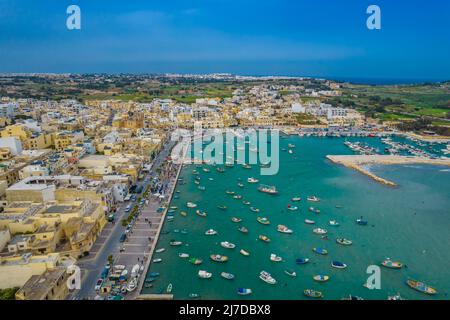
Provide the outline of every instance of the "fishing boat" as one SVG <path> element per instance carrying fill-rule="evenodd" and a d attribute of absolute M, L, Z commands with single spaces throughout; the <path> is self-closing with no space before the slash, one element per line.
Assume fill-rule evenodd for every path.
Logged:
<path fill-rule="evenodd" d="M 313 207 L 309 207 L 309 209 L 308 210 L 315 213 L 319 214 L 320 212 L 320 210 Z"/>
<path fill-rule="evenodd" d="M 199 270 L 198 275 L 199 277 L 204 279 L 208 279 L 212 277 L 212 273 L 208 272 L 204 270 Z"/>
<path fill-rule="evenodd" d="M 221 210 L 226 210 L 227 208 L 227 206 L 221 205 L 217 206 L 217 208 Z"/>
<path fill-rule="evenodd" d="M 297 202 L 301 201 L 301 197 L 293 197 L 291 200 L 291 201 L 296 202 Z"/>
<path fill-rule="evenodd" d="M 294 211 L 298 210 L 298 207 L 297 206 L 293 206 L 290 204 L 288 204 L 287 207 L 288 210 Z"/>
<path fill-rule="evenodd" d="M 238 228 L 239 231 L 243 233 L 248 233 L 248 229 L 242 226 Z"/>
<path fill-rule="evenodd" d="M 315 202 L 319 202 L 320 200 L 318 197 L 314 196 L 308 196 L 307 199 L 307 201 Z"/>
<path fill-rule="evenodd" d="M 261 240 L 265 242 L 270 242 L 270 238 L 266 237 L 268 236 L 263 235 L 259 235 L 259 240 Z"/>
<path fill-rule="evenodd" d="M 254 207 L 250 207 L 250 210 L 253 212 L 259 212 L 260 210 L 259 209 Z"/>
<path fill-rule="evenodd" d="M 272 253 L 271 255 L 270 253 L 270 260 L 274 262 L 278 262 L 282 261 L 282 258 L 281 257 L 276 255 L 277 254 Z"/>
<path fill-rule="evenodd" d="M 197 188 L 202 191 L 205 191 L 206 189 L 206 187 L 204 186 L 198 186 Z"/>
<path fill-rule="evenodd" d="M 159 276 L 160 274 L 157 272 L 150 272 L 148 275 L 149 277 L 154 278 Z"/>
<path fill-rule="evenodd" d="M 206 168 L 201 169 L 205 172 L 209 172 L 211 171 L 207 168 Z"/>
<path fill-rule="evenodd" d="M 156 258 L 151 261 L 154 263 L 158 263 L 162 261 L 162 259 L 160 258 Z"/>
<path fill-rule="evenodd" d="M 199 180 L 195 180 L 194 182 L 197 186 L 198 184 L 199 186 L 200 182 Z"/>
<path fill-rule="evenodd" d="M 389 259 L 385 259 L 381 264 L 385 267 L 395 269 L 400 269 L 404 266 L 403 265 L 401 262 L 396 262 Z"/>
<path fill-rule="evenodd" d="M 226 190 L 225 193 L 229 195 L 233 195 L 236 193 L 234 191 Z"/>
<path fill-rule="evenodd" d="M 249 252 L 243 249 L 242 250 L 241 248 L 240 253 L 245 256 L 249 256 L 251 254 Z"/>
<path fill-rule="evenodd" d="M 296 277 L 296 273 L 295 271 L 290 269 L 286 269 L 285 271 L 284 269 L 284 273 L 292 277 Z"/>
<path fill-rule="evenodd" d="M 305 291 L 304 289 L 304 295 L 308 297 L 315 298 L 322 298 L 323 296 L 322 292 L 310 289 L 306 289 Z"/>
<path fill-rule="evenodd" d="M 172 246 L 178 246 L 182 245 L 182 242 L 180 241 L 172 240 L 168 243 Z"/>
<path fill-rule="evenodd" d="M 166 291 L 166 293 L 170 294 L 172 292 L 173 286 L 171 283 L 167 286 Z"/>
<path fill-rule="evenodd" d="M 327 255 L 328 253 L 328 251 L 326 249 L 318 247 L 314 247 L 312 250 L 316 253 L 323 255 Z"/>
<path fill-rule="evenodd" d="M 263 217 L 257 217 L 257 221 L 262 224 L 265 225 L 269 225 L 270 223 L 270 222 L 267 218 Z"/>
<path fill-rule="evenodd" d="M 197 206 L 198 205 L 192 202 L 187 202 L 187 204 L 186 204 L 188 208 L 196 208 Z"/>
<path fill-rule="evenodd" d="M 252 290 L 248 288 L 238 288 L 237 293 L 239 295 L 250 295 L 252 292 Z"/>
<path fill-rule="evenodd" d="M 225 171 L 225 169 L 220 167 L 216 168 L 216 171 L 220 173 L 224 173 Z"/>
<path fill-rule="evenodd" d="M 220 276 L 221 274 L 221 278 L 222 276 L 224 279 L 231 280 L 235 278 L 235 276 L 233 274 L 225 272 L 221 272 Z"/>
<path fill-rule="evenodd" d="M 177 255 L 181 258 L 186 259 L 184 258 L 189 258 L 189 254 L 187 253 L 180 253 Z"/>
<path fill-rule="evenodd" d="M 196 213 L 198 216 L 205 217 L 207 216 L 207 212 L 203 211 L 203 212 L 199 210 L 197 210 Z"/>
<path fill-rule="evenodd" d="M 200 298 L 200 295 L 196 293 L 191 293 L 187 296 L 191 299 L 196 299 Z"/>
<path fill-rule="evenodd" d="M 250 205 L 250 202 L 248 201 L 243 200 L 245 201 L 241 202 L 245 205 Z"/>
<path fill-rule="evenodd" d="M 235 195 L 234 194 L 233 199 L 242 199 L 242 196 L 240 195 Z"/>
<path fill-rule="evenodd" d="M 222 247 L 229 249 L 234 249 L 236 247 L 235 244 L 231 243 L 227 241 L 224 241 L 220 243 Z"/>
<path fill-rule="evenodd" d="M 437 292 L 438 291 L 434 288 L 429 286 L 422 282 L 416 281 L 418 280 L 408 279 L 406 282 L 407 285 L 413 289 L 420 292 L 431 295 L 435 295 Z"/>
<path fill-rule="evenodd" d="M 324 282 L 328 281 L 330 277 L 326 275 L 315 275 L 314 277 L 313 275 L 313 280 L 320 282 Z"/>
<path fill-rule="evenodd" d="M 202 262 L 202 260 L 197 258 L 193 258 L 195 257 L 191 258 L 188 260 L 191 264 L 197 265 L 200 265 Z"/>
<path fill-rule="evenodd" d="M 331 266 L 338 269 L 344 269 L 348 266 L 346 264 L 338 261 L 332 261 Z"/>
<path fill-rule="evenodd" d="M 307 219 L 306 219 L 303 221 L 307 224 L 315 224 L 315 221 Z"/>
<path fill-rule="evenodd" d="M 339 244 L 347 246 L 352 244 L 352 241 L 344 238 L 338 238 L 337 237 L 336 242 Z"/>
<path fill-rule="evenodd" d="M 272 195 L 274 195 L 278 194 L 278 192 L 275 186 L 261 185 L 258 187 L 258 191 Z"/>
<path fill-rule="evenodd" d="M 218 254 L 213 254 L 211 255 L 210 256 L 211 260 L 212 260 L 216 262 L 224 262 L 228 261 L 228 257 L 227 256 L 223 256 Z"/>
<path fill-rule="evenodd" d="M 231 220 L 233 222 L 238 223 L 242 221 L 242 219 L 237 217 L 232 217 Z"/>
<path fill-rule="evenodd" d="M 258 179 L 251 177 L 250 176 L 247 180 L 248 183 L 257 183 L 260 181 Z"/>
<path fill-rule="evenodd" d="M 329 223 L 330 226 L 339 226 L 340 224 L 335 220 L 330 220 Z"/>
<path fill-rule="evenodd" d="M 245 184 L 241 183 L 236 184 L 238 185 L 238 187 L 242 188 L 245 186 L 243 185 Z"/>
<path fill-rule="evenodd" d="M 356 219 L 356 223 L 359 225 L 367 225 L 368 223 L 368 221 L 364 220 L 362 216 L 360 217 L 362 218 Z"/>
<path fill-rule="evenodd" d="M 269 273 L 265 271 L 261 271 L 259 277 L 260 279 L 269 284 L 273 285 L 277 283 L 277 282 Z"/>
<path fill-rule="evenodd" d="M 277 227 L 277 231 L 281 233 L 292 234 L 293 232 L 292 230 L 288 228 L 284 225 L 278 225 Z"/>
<path fill-rule="evenodd" d="M 187 212 L 183 211 L 182 212 L 181 210 L 180 215 L 186 217 L 187 216 Z"/>
<path fill-rule="evenodd" d="M 288 144 L 288 148 L 295 148 L 295 145 L 290 143 Z"/>
<path fill-rule="evenodd" d="M 161 253 L 165 251 L 167 249 L 163 248 L 158 248 L 160 249 L 156 249 L 155 252 L 157 253 Z"/>
<path fill-rule="evenodd" d="M 315 228 L 314 230 L 313 228 L 313 233 L 321 235 L 327 234 L 327 230 L 325 229 L 319 228 Z"/>
<path fill-rule="evenodd" d="M 208 229 L 205 233 L 205 235 L 217 235 L 218 232 L 216 230 L 212 229 Z"/>
<path fill-rule="evenodd" d="M 309 258 L 297 258 L 295 262 L 296 262 L 296 264 L 300 265 L 305 264 L 309 262 Z"/>

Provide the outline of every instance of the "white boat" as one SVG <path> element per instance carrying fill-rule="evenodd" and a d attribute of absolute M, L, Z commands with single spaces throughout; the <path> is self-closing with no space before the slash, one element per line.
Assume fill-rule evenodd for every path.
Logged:
<path fill-rule="evenodd" d="M 160 258 L 155 258 L 157 259 L 153 259 L 152 262 L 154 263 L 158 263 L 162 261 L 162 259 Z"/>
<path fill-rule="evenodd" d="M 315 221 L 307 219 L 306 219 L 303 221 L 307 224 L 315 224 Z"/>
<path fill-rule="evenodd" d="M 225 272 L 221 272 L 220 276 L 221 274 L 221 278 L 222 277 L 228 280 L 231 280 L 235 278 L 234 274 L 229 273 Z"/>
<path fill-rule="evenodd" d="M 260 181 L 258 179 L 251 177 L 250 176 L 247 180 L 248 183 L 257 183 Z"/>
<path fill-rule="evenodd" d="M 212 229 L 210 229 L 206 231 L 205 234 L 206 235 L 216 235 L 217 233 L 217 231 Z"/>
<path fill-rule="evenodd" d="M 179 253 L 179 257 L 182 258 L 189 258 L 189 254 L 187 253 Z"/>
<path fill-rule="evenodd" d="M 337 238 L 336 241 L 338 244 L 344 245 L 348 245 L 347 246 L 352 244 L 352 241 L 344 238 Z"/>
<path fill-rule="evenodd" d="M 329 223 L 330 226 L 339 226 L 339 223 L 335 220 L 330 220 Z"/>
<path fill-rule="evenodd" d="M 187 202 L 187 204 L 186 204 L 188 208 L 196 208 L 197 206 L 198 205 L 192 202 Z"/>
<path fill-rule="evenodd" d="M 291 201 L 296 202 L 301 201 L 301 197 L 293 197 L 291 200 Z"/>
<path fill-rule="evenodd" d="M 275 262 L 279 262 L 283 260 L 282 259 L 281 257 L 276 255 L 277 254 L 272 253 L 270 256 L 270 260 Z"/>
<path fill-rule="evenodd" d="M 319 202 L 320 200 L 318 197 L 314 196 L 308 196 L 307 199 L 308 201 L 315 202 Z"/>
<path fill-rule="evenodd" d="M 240 253 L 245 256 L 249 256 L 251 254 L 249 252 L 243 249 L 242 250 L 241 248 Z"/>
<path fill-rule="evenodd" d="M 265 271 L 261 271 L 259 277 L 260 279 L 269 284 L 273 285 L 277 283 L 277 282 L 269 273 Z"/>
<path fill-rule="evenodd" d="M 278 231 L 281 233 L 292 234 L 293 232 L 292 230 L 288 228 L 284 225 L 278 225 L 277 230 Z"/>
<path fill-rule="evenodd" d="M 132 278 L 127 285 L 126 288 L 127 291 L 130 292 L 134 291 L 137 287 L 137 280 L 136 278 Z"/>
<path fill-rule="evenodd" d="M 222 243 L 221 241 L 221 246 L 225 248 L 232 249 L 236 248 L 235 247 L 235 244 L 231 243 L 227 241 L 223 241 Z"/>
<path fill-rule="evenodd" d="M 198 275 L 199 277 L 204 279 L 208 279 L 212 277 L 212 273 L 208 272 L 204 270 L 199 270 Z"/>
<path fill-rule="evenodd" d="M 315 228 L 313 231 L 313 233 L 317 234 L 322 235 L 327 233 L 327 230 L 325 229 L 319 228 Z"/>
<path fill-rule="evenodd" d="M 161 253 L 165 251 L 165 248 L 158 248 L 160 249 L 156 249 L 155 252 L 157 253 Z"/>

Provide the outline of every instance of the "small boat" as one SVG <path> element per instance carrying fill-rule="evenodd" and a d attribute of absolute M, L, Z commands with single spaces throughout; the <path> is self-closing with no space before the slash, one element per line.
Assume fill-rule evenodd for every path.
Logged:
<path fill-rule="evenodd" d="M 288 210 L 294 211 L 298 210 L 298 207 L 297 206 L 293 206 L 290 204 L 288 204 L 287 207 Z"/>
<path fill-rule="evenodd" d="M 259 212 L 260 210 L 259 209 L 254 207 L 250 207 L 250 210 L 253 212 Z"/>
<path fill-rule="evenodd" d="M 211 171 L 207 168 L 206 168 L 201 169 L 205 172 L 209 172 Z"/>
<path fill-rule="evenodd" d="M 292 234 L 293 232 L 292 230 L 288 228 L 284 225 L 278 225 L 277 227 L 277 231 L 281 233 Z"/>
<path fill-rule="evenodd" d="M 320 200 L 318 197 L 314 196 L 308 196 L 307 199 L 308 201 L 315 202 L 319 202 Z"/>
<path fill-rule="evenodd" d="M 230 191 L 228 190 L 224 192 L 229 195 L 233 195 L 236 193 L 234 191 Z"/>
<path fill-rule="evenodd" d="M 202 186 L 198 186 L 197 188 L 202 191 L 205 191 L 206 189 L 206 187 Z"/>
<path fill-rule="evenodd" d="M 241 202 L 245 205 L 250 205 L 250 202 L 248 201 L 243 200 L 245 201 Z"/>
<path fill-rule="evenodd" d="M 245 256 L 249 256 L 251 254 L 249 252 L 243 249 L 242 250 L 241 248 L 240 253 Z"/>
<path fill-rule="evenodd" d="M 212 277 L 212 273 L 208 272 L 204 270 L 199 270 L 198 275 L 199 277 L 204 279 L 208 279 Z"/>
<path fill-rule="evenodd" d="M 158 248 L 160 249 L 156 249 L 155 252 L 157 253 L 161 253 L 165 251 L 165 248 Z"/>
<path fill-rule="evenodd" d="M 315 298 L 322 298 L 323 296 L 322 292 L 313 290 L 311 289 L 308 289 L 304 290 L 304 295 L 308 297 Z"/>
<path fill-rule="evenodd" d="M 243 183 L 239 183 L 237 184 L 239 188 L 240 187 L 243 188 L 244 186 L 244 184 Z"/>
<path fill-rule="evenodd" d="M 270 242 L 270 238 L 266 237 L 268 236 L 263 235 L 259 235 L 259 240 L 261 240 L 265 242 Z"/>
<path fill-rule="evenodd" d="M 320 213 L 320 209 L 317 209 L 313 207 L 309 207 L 309 209 L 308 210 L 315 213 L 319 214 Z"/>
<path fill-rule="evenodd" d="M 396 295 L 392 296 L 388 296 L 387 300 L 405 300 L 398 292 Z"/>
<path fill-rule="evenodd" d="M 244 164 L 241 166 L 245 169 L 251 169 L 251 166 L 248 164 Z"/>
<path fill-rule="evenodd" d="M 309 262 L 309 258 L 297 258 L 296 260 L 296 264 L 300 265 L 305 264 Z"/>
<path fill-rule="evenodd" d="M 178 208 L 177 206 L 171 206 L 170 209 L 175 210 L 179 209 Z"/>
<path fill-rule="evenodd" d="M 185 258 L 189 258 L 189 254 L 187 253 L 179 253 L 178 255 L 179 257 L 184 259 Z"/>
<path fill-rule="evenodd" d="M 198 205 L 192 202 L 187 202 L 187 204 L 186 204 L 188 208 L 196 208 L 197 206 Z"/>
<path fill-rule="evenodd" d="M 344 269 L 348 266 L 346 264 L 338 261 L 332 261 L 331 266 L 338 269 Z"/>
<path fill-rule="evenodd" d="M 404 266 L 403 265 L 401 262 L 396 262 L 389 259 L 385 259 L 381 264 L 385 267 L 395 269 L 400 269 Z"/>
<path fill-rule="evenodd" d="M 270 223 L 270 222 L 267 218 L 263 217 L 257 217 L 257 221 L 262 224 L 265 225 L 269 225 Z"/>
<path fill-rule="evenodd" d="M 200 265 L 202 262 L 202 260 L 197 258 L 190 258 L 188 261 L 192 264 L 196 265 Z"/>
<path fill-rule="evenodd" d="M 295 148 L 295 145 L 290 143 L 288 144 L 288 148 Z"/>
<path fill-rule="evenodd" d="M 289 154 L 293 154 L 293 150 L 290 150 L 289 148 L 288 152 Z"/>
<path fill-rule="evenodd" d="M 277 195 L 278 193 L 278 192 L 275 186 L 260 185 L 258 189 L 258 191 L 272 195 Z"/>
<path fill-rule="evenodd" d="M 235 278 L 235 276 L 233 274 L 225 272 L 221 272 L 220 276 L 221 274 L 221 278 L 222 276 L 224 279 L 231 280 Z"/>
<path fill-rule="evenodd" d="M 235 195 L 234 194 L 233 199 L 242 199 L 242 195 Z"/>
<path fill-rule="evenodd" d="M 167 286 L 166 291 L 166 293 L 170 294 L 172 292 L 173 286 L 171 283 Z"/>
<path fill-rule="evenodd" d="M 227 256 L 223 256 L 218 254 L 213 254 L 211 255 L 210 256 L 211 260 L 212 260 L 216 262 L 224 262 L 228 261 L 228 257 Z"/>
<path fill-rule="evenodd" d="M 335 220 L 330 220 L 329 223 L 330 226 L 339 226 L 340 224 Z"/>
<path fill-rule="evenodd" d="M 220 173 L 224 173 L 225 171 L 225 169 L 220 167 L 216 168 L 216 171 Z"/>
<path fill-rule="evenodd" d="M 242 221 L 242 219 L 237 217 L 232 217 L 231 220 L 233 222 L 238 223 Z"/>
<path fill-rule="evenodd" d="M 195 180 L 194 182 L 197 186 L 198 184 L 199 186 L 200 182 L 199 180 Z"/>
<path fill-rule="evenodd" d="M 182 245 L 182 242 L 180 241 L 172 240 L 168 243 L 172 246 L 178 246 Z"/>
<path fill-rule="evenodd" d="M 153 286 L 153 284 L 149 283 L 145 283 L 144 286 L 146 288 L 152 288 Z M 126 290 L 126 285 L 125 287 L 125 292 Z"/>
<path fill-rule="evenodd" d="M 285 271 L 284 269 L 284 273 L 292 277 L 296 277 L 296 273 L 295 271 L 290 269 L 286 269 Z"/>
<path fill-rule="evenodd" d="M 260 181 L 258 179 L 251 177 L 250 176 L 247 180 L 248 183 L 257 183 Z"/>
<path fill-rule="evenodd" d="M 239 231 L 243 233 L 248 233 L 248 229 L 242 226 L 238 228 Z"/>
<path fill-rule="evenodd" d="M 260 279 L 269 284 L 273 285 L 277 283 L 277 282 L 269 273 L 265 271 L 261 271 L 259 277 Z"/>
<path fill-rule="evenodd" d="M 162 259 L 161 258 L 157 258 L 152 260 L 153 263 L 157 263 L 162 262 Z"/>
<path fill-rule="evenodd" d="M 187 216 L 187 212 L 183 211 L 182 212 L 181 210 L 180 215 L 186 217 Z"/>
<path fill-rule="evenodd" d="M 296 202 L 297 202 L 301 201 L 301 197 L 293 197 L 291 200 L 291 201 Z"/>
<path fill-rule="evenodd" d="M 282 259 L 279 255 L 278 257 L 277 255 L 272 253 L 271 255 L 270 253 L 270 260 L 274 262 L 278 262 L 282 261 Z"/>
<path fill-rule="evenodd" d="M 157 272 L 150 272 L 148 275 L 149 277 L 154 278 L 159 276 L 160 274 Z"/>
<path fill-rule="evenodd" d="M 206 235 L 217 235 L 218 232 L 216 230 L 210 229 L 206 231 L 205 234 Z"/>
<path fill-rule="evenodd" d="M 344 238 L 338 238 L 337 237 L 336 242 L 339 244 L 347 246 L 352 244 L 352 241 Z"/>
<path fill-rule="evenodd" d="M 313 233 L 321 235 L 327 234 L 327 230 L 325 229 L 319 228 L 315 228 L 314 230 L 313 228 Z"/>
<path fill-rule="evenodd" d="M 303 221 L 307 224 L 315 224 L 315 221 L 307 219 L 306 219 Z"/>
<path fill-rule="evenodd" d="M 413 289 L 423 293 L 431 295 L 435 295 L 437 292 L 438 291 L 434 288 L 429 286 L 422 282 L 416 281 L 418 280 L 408 279 L 406 282 L 407 285 Z"/>
<path fill-rule="evenodd" d="M 130 292 L 134 291 L 137 287 L 137 278 L 133 278 L 133 280 L 132 278 L 128 284 L 127 283 L 126 289 L 129 293 Z"/>
<path fill-rule="evenodd" d="M 362 217 L 358 219 L 356 219 L 356 223 L 359 225 L 367 225 L 368 223 L 368 221 L 362 219 L 364 218 Z"/>
<path fill-rule="evenodd" d="M 207 216 L 207 212 L 203 212 L 199 210 L 197 210 L 196 213 L 198 216 L 205 217 Z"/>
<path fill-rule="evenodd" d="M 187 296 L 191 299 L 196 299 L 200 298 L 200 295 L 196 293 L 191 293 Z"/>
<path fill-rule="evenodd" d="M 316 253 L 323 255 L 327 255 L 328 253 L 328 251 L 326 249 L 318 247 L 314 247 L 312 250 Z"/>
<path fill-rule="evenodd" d="M 252 290 L 248 288 L 238 288 L 237 293 L 239 295 L 250 295 L 252 292 Z"/>
<path fill-rule="evenodd" d="M 221 246 L 228 249 L 234 249 L 236 247 L 235 244 L 231 243 L 227 241 L 223 241 L 222 243 L 221 241 Z"/>
<path fill-rule="evenodd" d="M 221 205 L 216 207 L 221 210 L 226 210 L 227 208 L 227 206 Z"/>
<path fill-rule="evenodd" d="M 320 282 L 324 282 L 328 281 L 330 277 L 326 275 L 315 275 L 314 277 L 313 275 L 313 280 Z"/>

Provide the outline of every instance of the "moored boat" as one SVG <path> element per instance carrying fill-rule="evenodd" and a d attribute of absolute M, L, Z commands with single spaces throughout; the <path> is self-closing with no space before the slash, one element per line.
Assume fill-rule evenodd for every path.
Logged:
<path fill-rule="evenodd" d="M 303 221 L 307 224 L 315 224 L 315 221 L 307 219 L 306 219 Z"/>
<path fill-rule="evenodd" d="M 332 267 L 339 269 L 344 269 L 348 266 L 346 264 L 338 261 L 332 261 L 331 264 Z"/>
<path fill-rule="evenodd" d="M 180 215 L 186 217 L 187 216 L 187 212 L 183 211 L 182 212 L 181 210 Z"/>
<path fill-rule="evenodd" d="M 248 229 L 246 227 L 242 226 L 238 228 L 239 231 L 243 233 L 248 233 Z"/>
<path fill-rule="evenodd" d="M 319 228 L 315 228 L 314 230 L 313 228 L 313 233 L 321 235 L 323 235 L 327 233 L 327 230 L 325 229 Z"/>
<path fill-rule="evenodd" d="M 296 273 L 295 271 L 290 269 L 286 269 L 285 271 L 284 269 L 284 273 L 292 277 L 296 277 Z"/>
<path fill-rule="evenodd" d="M 258 179 L 251 177 L 250 176 L 247 180 L 248 183 L 257 183 L 260 181 Z"/>
<path fill-rule="evenodd" d="M 224 279 L 231 280 L 235 278 L 235 276 L 233 274 L 225 272 L 221 272 L 220 276 L 221 274 L 221 278 L 222 276 Z"/>
<path fill-rule="evenodd" d="M 259 209 L 254 207 L 250 207 L 250 210 L 253 212 L 259 212 L 260 210 Z"/>
<path fill-rule="evenodd" d="M 274 195 L 278 194 L 278 192 L 275 186 L 261 185 L 260 185 L 258 189 L 258 191 L 272 195 Z"/>
<path fill-rule="evenodd" d="M 301 201 L 301 197 L 293 197 L 291 200 L 291 201 L 296 202 L 297 202 Z"/>
<path fill-rule="evenodd" d="M 308 210 L 315 213 L 319 214 L 320 212 L 320 210 L 313 207 L 309 207 L 309 209 Z"/>
<path fill-rule="evenodd" d="M 198 210 L 197 209 L 196 213 L 198 216 L 205 217 L 207 216 L 207 212 Z"/>
<path fill-rule="evenodd" d="M 347 246 L 352 244 L 352 241 L 344 238 L 338 238 L 337 237 L 336 242 L 339 244 Z"/>
<path fill-rule="evenodd" d="M 305 291 L 304 289 L 304 295 L 308 297 L 315 298 L 322 298 L 323 296 L 322 292 L 310 289 L 306 289 Z"/>
<path fill-rule="evenodd" d="M 217 231 L 213 229 L 210 229 L 206 231 L 205 234 L 206 235 L 217 235 L 218 232 Z"/>
<path fill-rule="evenodd" d="M 265 242 L 270 242 L 270 238 L 266 237 L 268 236 L 263 235 L 259 235 L 259 240 L 261 240 Z"/>
<path fill-rule="evenodd" d="M 270 222 L 267 218 L 263 217 L 257 217 L 257 221 L 262 224 L 265 225 L 269 225 L 270 223 Z"/>
<path fill-rule="evenodd" d="M 328 253 L 328 251 L 326 249 L 318 247 L 314 247 L 312 250 L 316 253 L 323 255 L 327 255 Z"/>
<path fill-rule="evenodd" d="M 226 256 L 221 255 L 217 254 L 213 254 L 211 255 L 210 256 L 211 260 L 212 260 L 216 262 L 224 262 L 228 261 L 228 257 Z"/>
<path fill-rule="evenodd" d="M 420 292 L 431 295 L 435 295 L 437 292 L 438 291 L 434 288 L 429 286 L 422 282 L 416 281 L 418 280 L 408 279 L 406 282 L 407 285 L 413 289 Z"/>
<path fill-rule="evenodd" d="M 188 261 L 192 264 L 196 265 L 200 265 L 202 262 L 202 260 L 197 258 L 192 257 L 192 259 L 191 257 Z"/>
<path fill-rule="evenodd" d="M 227 208 L 228 207 L 224 205 L 220 205 L 216 207 L 219 208 L 221 210 L 226 210 Z"/>
<path fill-rule="evenodd" d="M 277 227 L 277 231 L 281 233 L 292 234 L 293 232 L 292 230 L 288 228 L 284 225 L 278 225 Z"/>
<path fill-rule="evenodd" d="M 308 196 L 307 199 L 308 201 L 315 202 L 319 202 L 320 200 L 318 197 L 314 196 Z"/>
<path fill-rule="evenodd" d="M 198 205 L 192 202 L 187 202 L 187 204 L 186 204 L 188 208 L 196 208 L 197 206 Z"/>
<path fill-rule="evenodd" d="M 187 253 L 180 253 L 178 254 L 180 258 L 185 258 L 183 259 L 188 258 L 189 258 L 189 254 Z"/>
<path fill-rule="evenodd" d="M 309 258 L 297 258 L 295 262 L 296 262 L 296 264 L 300 265 L 305 264 L 309 262 Z"/>
<path fill-rule="evenodd" d="M 328 281 L 330 277 L 326 275 L 315 275 L 314 277 L 313 275 L 313 280 L 320 282 L 324 282 Z"/>
<path fill-rule="evenodd" d="M 260 279 L 269 284 L 273 285 L 277 283 L 277 282 L 271 275 L 271 274 L 265 271 L 261 271 L 259 277 Z"/>
<path fill-rule="evenodd" d="M 270 253 L 270 260 L 274 262 L 278 262 L 282 261 L 282 258 L 281 257 L 276 255 L 277 254 L 272 253 L 271 255 Z"/>
<path fill-rule="evenodd" d="M 339 226 L 340 224 L 335 220 L 330 220 L 329 223 L 330 226 Z"/>
<path fill-rule="evenodd" d="M 290 204 L 288 204 L 287 207 L 287 209 L 291 211 L 295 211 L 299 209 L 298 208 L 297 206 L 293 206 Z"/>
<path fill-rule="evenodd" d="M 225 248 L 232 249 L 236 248 L 235 247 L 235 244 L 231 243 L 227 241 L 223 241 L 222 243 L 221 241 L 221 246 Z"/>
<path fill-rule="evenodd" d="M 173 286 L 171 282 L 167 287 L 166 289 L 166 293 L 170 294 L 172 292 Z"/>
<path fill-rule="evenodd" d="M 359 225 L 367 225 L 368 223 L 368 221 L 364 220 L 362 216 L 360 218 L 356 219 L 356 223 Z"/>
<path fill-rule="evenodd" d="M 403 266 L 404 265 L 400 262 L 393 261 L 389 259 L 385 259 L 381 264 L 385 267 L 395 269 L 401 269 Z"/>
<path fill-rule="evenodd" d="M 208 272 L 204 270 L 199 270 L 198 275 L 199 277 L 204 279 L 208 279 L 212 277 L 212 273 Z"/>
<path fill-rule="evenodd" d="M 245 256 L 249 256 L 251 254 L 249 252 L 243 249 L 242 250 L 241 248 L 240 253 Z"/>
<path fill-rule="evenodd" d="M 248 288 L 238 288 L 237 293 L 239 295 L 250 295 L 252 292 L 252 290 Z"/>
<path fill-rule="evenodd" d="M 159 248 L 154 251 L 157 253 L 161 253 L 165 251 L 165 248 Z"/>
<path fill-rule="evenodd" d="M 242 221 L 242 219 L 237 217 L 232 217 L 231 220 L 233 222 L 238 223 Z"/>
<path fill-rule="evenodd" d="M 182 245 L 182 242 L 180 242 L 182 241 L 172 240 L 168 243 L 172 246 L 178 246 Z"/>

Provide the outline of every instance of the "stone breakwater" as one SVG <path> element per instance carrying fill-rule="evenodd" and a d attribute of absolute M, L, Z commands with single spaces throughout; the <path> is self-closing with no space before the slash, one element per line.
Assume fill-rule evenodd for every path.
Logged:
<path fill-rule="evenodd" d="M 361 167 L 367 165 L 374 165 L 379 164 L 383 165 L 402 164 L 418 164 L 439 165 L 450 166 L 450 158 L 446 159 L 432 159 L 424 157 L 407 156 L 385 155 L 328 155 L 325 157 L 334 163 L 343 165 L 347 167 L 358 171 L 368 176 L 378 182 L 390 186 L 397 186 L 394 182 L 388 180 L 380 177 Z"/>

